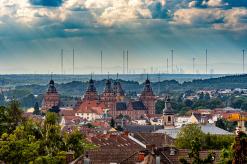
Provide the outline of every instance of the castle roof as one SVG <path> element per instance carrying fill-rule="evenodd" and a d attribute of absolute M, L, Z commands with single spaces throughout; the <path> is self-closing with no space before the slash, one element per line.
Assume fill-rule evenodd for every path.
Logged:
<path fill-rule="evenodd" d="M 114 82 L 113 86 L 113 90 L 115 94 L 119 94 L 120 96 L 124 96 L 124 92 L 121 85 L 120 81 L 118 79 Z"/>
<path fill-rule="evenodd" d="M 117 102 L 116 105 L 116 110 L 119 111 L 127 110 L 127 106 L 126 102 Z"/>
<path fill-rule="evenodd" d="M 111 84 L 111 80 L 109 79 L 107 79 L 105 85 L 104 92 L 109 93 L 113 92 Z"/>
<path fill-rule="evenodd" d="M 96 92 L 96 88 L 94 84 L 94 80 L 91 78 L 89 81 L 89 86 L 88 84 L 87 92 Z"/>
<path fill-rule="evenodd" d="M 133 110 L 146 110 L 146 108 L 142 101 L 132 101 L 131 103 Z"/>
<path fill-rule="evenodd" d="M 55 86 L 54 80 L 51 79 L 49 83 L 49 85 L 48 92 L 51 93 L 56 93 L 57 92 Z"/>

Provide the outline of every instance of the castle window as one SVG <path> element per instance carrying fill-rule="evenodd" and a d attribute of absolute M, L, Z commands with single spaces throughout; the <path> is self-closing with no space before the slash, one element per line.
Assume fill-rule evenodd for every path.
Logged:
<path fill-rule="evenodd" d="M 171 122 L 171 116 L 168 116 L 168 122 Z"/>

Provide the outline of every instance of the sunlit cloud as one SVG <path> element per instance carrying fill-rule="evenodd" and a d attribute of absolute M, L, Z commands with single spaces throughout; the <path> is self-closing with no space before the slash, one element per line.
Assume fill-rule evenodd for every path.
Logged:
<path fill-rule="evenodd" d="M 153 55 L 168 56 L 171 48 L 178 49 L 188 48 L 192 52 L 185 52 L 184 57 L 179 56 L 177 60 L 190 60 L 192 54 L 201 53 L 198 49 L 205 49 L 205 47 L 215 49 L 224 45 L 228 52 L 238 49 L 242 49 L 246 48 L 247 41 L 246 37 L 247 31 L 247 0 L 51 0 L 0 0 L 0 56 L 11 55 L 15 56 L 22 55 L 25 59 L 34 58 L 44 56 L 43 60 L 55 54 L 54 60 L 58 60 L 59 50 L 64 47 L 68 49 L 72 47 L 81 48 L 84 53 L 80 52 L 81 56 L 89 54 L 97 55 L 92 59 L 92 63 L 97 64 L 98 49 L 105 49 L 110 51 L 105 54 L 111 56 L 107 59 L 111 59 L 115 55 L 122 55 L 121 51 L 128 48 L 138 56 L 135 60 L 143 59 L 138 68 L 146 66 L 150 67 L 149 61 L 157 63 L 162 61 L 154 59 Z M 56 62 L 52 68 L 59 67 L 59 62 Z M 120 61 L 123 59 L 116 57 L 116 61 Z M 220 52 L 215 56 L 219 56 L 224 53 Z M 175 51 L 180 55 L 184 53 Z M 121 64 L 115 66 L 121 68 Z M 188 64 L 188 69 L 192 64 Z"/>

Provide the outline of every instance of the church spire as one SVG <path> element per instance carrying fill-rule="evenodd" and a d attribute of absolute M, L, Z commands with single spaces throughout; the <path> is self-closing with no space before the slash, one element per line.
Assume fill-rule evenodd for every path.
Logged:
<path fill-rule="evenodd" d="M 170 100 L 170 98 L 171 97 L 167 96 L 165 102 L 165 108 L 163 110 L 163 117 L 164 127 L 165 129 L 170 128 L 174 128 L 175 126 L 175 119 L 174 117 L 175 113 L 173 112 Z"/>
<path fill-rule="evenodd" d="M 165 103 L 165 108 L 163 110 L 163 115 L 167 115 L 168 114 L 169 115 L 174 114 L 173 110 L 172 109 L 171 102 L 169 101 L 171 101 L 169 96 L 166 96 Z"/>

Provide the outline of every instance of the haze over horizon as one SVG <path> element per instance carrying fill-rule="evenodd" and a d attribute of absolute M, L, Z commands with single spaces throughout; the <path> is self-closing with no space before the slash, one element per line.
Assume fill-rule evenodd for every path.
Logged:
<path fill-rule="evenodd" d="M 174 73 L 193 73 L 193 64 L 192 59 L 195 58 L 195 73 L 205 74 L 205 50 L 208 49 L 208 73 L 223 74 L 236 74 L 243 73 L 242 62 L 242 49 L 247 50 L 247 0 L 202 0 L 104 0 L 100 1 L 94 0 L 1 0 L 0 5 L 0 74 L 30 74 L 37 73 L 48 74 L 52 72 L 57 74 L 61 73 L 60 54 L 62 48 L 64 51 L 64 73 L 68 74 L 72 74 L 72 49 L 75 48 L 75 74 L 88 74 L 92 72 L 96 74 L 101 73 L 100 58 L 100 51 L 103 50 L 103 73 L 122 73 L 123 57 L 123 50 L 129 50 L 129 73 L 167 73 L 166 63 L 167 57 L 169 61 L 169 73 L 171 73 L 171 49 L 174 49 Z M 245 68 L 247 73 L 247 64 Z"/>

